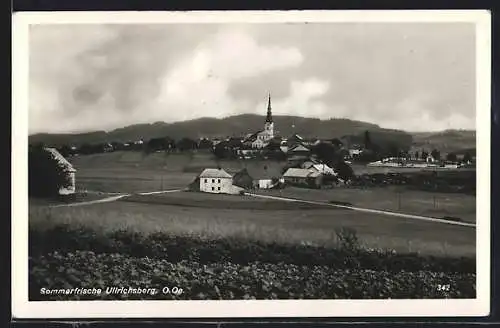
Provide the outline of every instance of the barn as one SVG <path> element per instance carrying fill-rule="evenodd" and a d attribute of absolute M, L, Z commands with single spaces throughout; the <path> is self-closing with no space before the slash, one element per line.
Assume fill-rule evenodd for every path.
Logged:
<path fill-rule="evenodd" d="M 284 181 L 286 184 L 307 187 L 320 188 L 322 184 L 323 180 L 323 174 L 313 169 L 294 168 L 290 168 L 283 174 Z"/>
<path fill-rule="evenodd" d="M 233 184 L 241 187 L 247 189 L 254 188 L 265 189 L 269 189 L 276 185 L 279 182 L 285 182 L 281 176 L 281 166 L 275 165 L 261 164 L 263 165 L 250 165 L 244 168 L 235 174 L 233 180 Z"/>
<path fill-rule="evenodd" d="M 58 190 L 60 195 L 67 195 L 74 194 L 76 190 L 76 179 L 75 181 L 76 170 L 70 162 L 65 158 L 54 148 L 48 148 L 44 148 L 44 150 L 51 154 L 53 158 L 57 161 L 58 164 L 63 170 L 67 176 L 69 182 L 69 186 L 62 187 Z"/>

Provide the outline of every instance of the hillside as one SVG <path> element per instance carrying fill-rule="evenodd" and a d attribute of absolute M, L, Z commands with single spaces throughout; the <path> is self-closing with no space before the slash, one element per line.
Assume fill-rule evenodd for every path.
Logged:
<path fill-rule="evenodd" d="M 142 138 L 146 140 L 151 138 L 169 136 L 175 139 L 186 137 L 194 138 L 207 137 L 217 137 L 240 136 L 257 131 L 263 128 L 265 117 L 259 115 L 246 114 L 233 116 L 222 119 L 208 118 L 202 118 L 194 120 L 172 123 L 158 122 L 151 124 L 139 124 L 113 130 L 108 132 L 100 131 L 78 134 L 36 134 L 29 137 L 30 144 L 40 142 L 56 146 L 64 144 L 74 144 L 110 142 L 114 141 L 125 142 Z M 395 134 L 396 139 L 404 135 L 408 141 L 409 135 L 401 131 L 383 129 L 373 124 L 345 119 L 333 119 L 327 120 L 290 116 L 274 116 L 276 134 L 287 136 L 296 133 L 306 138 L 339 138 L 346 135 L 358 135 L 367 130 L 380 134 Z"/>
<path fill-rule="evenodd" d="M 439 149 L 442 153 L 455 152 L 468 149 L 476 149 L 476 131 L 466 130 L 445 130 L 447 131 L 438 132 L 412 133 L 413 137 L 413 148 L 418 149 L 425 149 L 429 151 L 433 149 Z"/>

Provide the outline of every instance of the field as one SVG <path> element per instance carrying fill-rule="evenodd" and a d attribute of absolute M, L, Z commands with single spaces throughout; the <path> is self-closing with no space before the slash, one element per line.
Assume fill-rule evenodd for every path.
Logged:
<path fill-rule="evenodd" d="M 144 233 L 162 232 L 183 235 L 192 235 L 211 238 L 234 237 L 265 242 L 300 243 L 336 246 L 335 228 L 348 227 L 356 230 L 363 245 L 368 248 L 381 248 L 394 249 L 400 252 L 420 252 L 424 254 L 466 256 L 473 256 L 475 252 L 475 228 L 440 224 L 352 211 L 311 205 L 301 205 L 278 201 L 258 200 L 226 195 L 226 199 L 220 202 L 212 195 L 183 192 L 158 195 L 140 196 L 136 195 L 116 202 L 78 207 L 62 207 L 49 209 L 37 207 L 32 207 L 31 225 L 46 226 L 45 218 L 49 212 L 52 224 L 68 223 L 90 227 L 94 229 L 111 231 L 124 229 Z M 200 196 L 205 200 L 201 202 Z"/>
<path fill-rule="evenodd" d="M 205 168 L 215 168 L 219 165 L 228 171 L 234 172 L 251 165 L 258 166 L 281 166 L 285 164 L 267 161 L 216 161 L 210 153 L 200 151 L 200 152 L 188 155 L 184 154 L 171 154 L 167 156 L 162 153 L 154 153 L 146 156 L 139 152 L 117 152 L 74 157 L 69 159 L 78 171 L 77 187 L 80 189 L 110 192 L 124 192 L 129 193 L 184 188 Z"/>
<path fill-rule="evenodd" d="M 475 223 L 476 219 L 476 197 L 469 195 L 454 193 L 439 193 L 411 190 L 402 190 L 395 187 L 351 188 L 339 188 L 319 190 L 311 190 L 291 187 L 280 190 L 265 190 L 258 191 L 258 194 L 278 196 L 315 201 L 350 203 L 351 205 L 366 208 L 398 212 L 439 218 L 444 217 L 451 217 L 458 218 L 465 222 Z"/>

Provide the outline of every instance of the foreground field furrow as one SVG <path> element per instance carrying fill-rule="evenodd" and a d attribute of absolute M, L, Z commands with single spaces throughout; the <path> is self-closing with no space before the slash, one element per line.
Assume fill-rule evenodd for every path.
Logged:
<path fill-rule="evenodd" d="M 353 270 L 322 266 L 300 266 L 282 263 L 276 264 L 256 262 L 240 265 L 225 261 L 209 264 L 202 264 L 191 261 L 172 263 L 167 260 L 144 258 L 134 258 L 121 254 L 96 254 L 92 252 L 78 251 L 71 253 L 51 253 L 44 256 L 35 257 L 30 260 L 30 300 L 56 300 L 174 299 L 180 300 L 205 299 L 352 299 L 467 298 L 475 298 L 475 274 L 448 274 L 430 271 L 407 272 L 402 270 L 398 273 L 363 269 Z M 84 295 L 72 288 L 89 288 L 91 285 L 95 293 Z M 127 293 L 115 291 L 121 287 L 142 289 L 142 293 L 135 293 L 133 289 Z M 441 291 L 437 286 L 450 286 L 449 290 Z M 55 290 L 52 295 L 47 295 L 47 290 Z"/>

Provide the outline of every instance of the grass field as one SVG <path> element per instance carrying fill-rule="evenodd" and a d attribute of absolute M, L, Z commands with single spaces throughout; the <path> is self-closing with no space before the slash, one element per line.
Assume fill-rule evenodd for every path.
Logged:
<path fill-rule="evenodd" d="M 463 222 L 476 222 L 476 196 L 453 193 L 436 193 L 423 191 L 405 190 L 399 193 L 397 188 L 393 187 L 351 188 L 339 188 L 318 190 L 289 187 L 281 190 L 261 190 L 257 192 L 259 194 L 288 197 L 306 200 L 330 202 L 331 201 L 352 203 L 352 205 L 366 208 L 399 212 L 434 217 L 443 217 L 447 216 L 460 218 Z"/>
<path fill-rule="evenodd" d="M 205 168 L 215 168 L 219 165 L 228 171 L 235 172 L 247 166 L 275 166 L 284 167 L 284 163 L 269 161 L 216 161 L 212 154 L 205 152 L 201 152 L 190 154 L 171 154 L 167 156 L 162 153 L 154 153 L 146 156 L 140 152 L 116 152 L 73 157 L 69 159 L 77 170 L 77 188 L 83 190 L 92 190 L 110 192 L 124 192 L 129 193 L 184 188 Z"/>
<path fill-rule="evenodd" d="M 220 208 L 219 204 L 214 208 L 186 206 L 162 205 L 161 202 L 170 203 L 177 197 L 172 194 L 155 196 L 149 196 L 141 202 L 122 200 L 116 202 L 78 207 L 63 207 L 50 209 L 34 205 L 30 207 L 30 226 L 43 229 L 59 223 L 87 226 L 100 231 L 128 230 L 146 233 L 163 232 L 176 235 L 192 235 L 204 238 L 214 238 L 231 237 L 268 242 L 289 243 L 306 243 L 335 246 L 337 242 L 335 230 L 342 227 L 349 227 L 356 230 L 364 247 L 373 248 L 395 249 L 400 252 L 419 252 L 426 254 L 457 256 L 475 256 L 475 229 L 473 228 L 434 223 L 363 213 L 331 208 L 311 208 L 301 211 L 294 211 L 289 208 L 265 209 L 248 209 Z M 257 203 L 265 204 L 267 202 L 260 199 Z"/>

